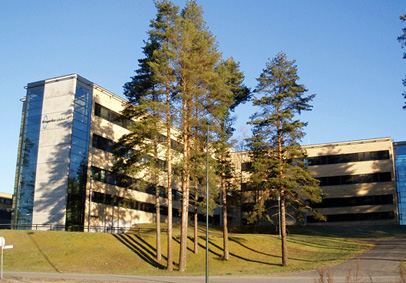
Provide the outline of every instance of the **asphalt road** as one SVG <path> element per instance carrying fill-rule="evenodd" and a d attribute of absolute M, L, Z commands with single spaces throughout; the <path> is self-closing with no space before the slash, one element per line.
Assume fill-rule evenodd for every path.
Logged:
<path fill-rule="evenodd" d="M 382 283 L 380 282 L 406 283 L 406 281 L 402 281 L 400 276 L 399 267 L 400 263 L 406 258 L 406 236 L 405 238 L 387 239 L 383 239 L 376 242 L 376 247 L 354 259 L 344 263 L 332 267 L 324 271 L 325 281 L 320 280 L 321 276 L 319 271 L 275 277 L 209 277 L 207 282 L 216 283 L 276 283 L 297 283 L 332 282 L 336 283 L 349 282 L 365 282 Z M 181 277 L 175 276 L 171 277 L 145 276 L 105 275 L 99 275 L 52 273 L 42 273 L 4 272 L 4 282 L 93 282 L 126 282 L 149 283 L 200 283 L 205 282 L 205 277 Z M 332 281 L 327 281 L 329 276 Z"/>

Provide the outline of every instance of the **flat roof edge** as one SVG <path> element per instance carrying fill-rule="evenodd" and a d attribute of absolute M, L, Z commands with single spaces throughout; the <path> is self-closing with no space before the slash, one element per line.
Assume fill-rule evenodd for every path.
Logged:
<path fill-rule="evenodd" d="M 388 137 L 383 137 L 385 138 L 375 138 L 358 140 L 354 140 L 337 142 L 325 143 L 318 144 L 300 145 L 304 148 L 311 148 L 332 146 L 350 144 L 355 144 L 370 143 L 381 142 L 390 141 L 392 144 L 392 138 Z"/>

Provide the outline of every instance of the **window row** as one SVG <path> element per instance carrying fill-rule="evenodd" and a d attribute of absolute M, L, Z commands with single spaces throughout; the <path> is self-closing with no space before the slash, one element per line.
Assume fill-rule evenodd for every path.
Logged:
<path fill-rule="evenodd" d="M 155 205 L 150 203 L 139 202 L 134 200 L 116 196 L 115 195 L 105 194 L 97 192 L 93 192 L 92 195 L 92 202 L 119 207 L 131 209 L 144 211 L 147 212 L 155 212 Z"/>
<path fill-rule="evenodd" d="M 307 158 L 309 166 L 316 165 L 323 165 L 343 163 L 376 160 L 382 160 L 389 159 L 389 150 L 382 150 L 384 151 L 379 151 L 363 152 L 347 154 L 333 155 L 311 157 Z"/>
<path fill-rule="evenodd" d="M 96 167 L 92 166 L 91 169 L 91 178 L 92 180 L 101 182 L 106 184 L 118 186 L 126 188 L 134 189 L 138 188 L 141 182 L 131 177 L 125 175 L 117 174 L 113 172 Z"/>
<path fill-rule="evenodd" d="M 382 160 L 389 159 L 389 150 L 384 150 L 382 151 L 363 152 L 357 153 L 347 154 L 335 155 L 331 155 L 311 157 L 307 158 L 307 166 L 320 165 L 325 165 L 342 163 L 357 162 L 361 161 Z M 252 162 L 247 162 L 241 164 L 242 171 L 250 171 L 252 167 Z"/>
<path fill-rule="evenodd" d="M 320 186 L 331 186 L 344 185 L 353 184 L 366 183 L 385 182 L 389 182 L 393 179 L 392 178 L 391 172 L 383 172 L 379 173 L 368 174 L 350 175 L 336 176 L 326 177 L 321 177 L 317 178 L 320 182 Z"/>
<path fill-rule="evenodd" d="M 334 176 L 328 177 L 321 177 L 315 178 L 320 181 L 320 186 L 332 186 L 343 185 L 354 184 L 365 183 L 384 182 L 388 182 L 392 181 L 392 176 L 390 172 L 384 172 L 380 173 L 367 174 L 353 175 Z M 250 183 L 241 183 L 241 191 L 254 191 L 259 189 Z"/>
<path fill-rule="evenodd" d="M 134 190 L 143 192 L 148 194 L 155 195 L 155 186 L 143 180 L 137 179 L 124 175 L 117 174 L 113 172 L 92 166 L 91 169 L 91 180 L 98 181 L 103 183 L 117 186 Z M 172 200 L 180 200 L 182 196 L 181 192 L 176 190 L 172 190 Z M 159 195 L 166 198 L 167 196 L 166 192 L 164 187 L 159 186 Z"/>
<path fill-rule="evenodd" d="M 147 212 L 152 213 L 156 213 L 156 208 L 155 204 L 147 203 L 138 201 L 131 199 L 121 197 L 114 195 L 107 194 L 96 192 L 92 192 L 92 202 L 106 205 L 129 209 Z M 172 208 L 172 213 L 173 217 L 180 218 L 181 216 L 181 209 Z M 168 215 L 168 208 L 165 206 L 160 206 L 160 214 L 166 216 Z M 205 214 L 198 214 L 198 221 L 205 222 Z M 210 217 L 210 223 L 214 220 Z"/>
<path fill-rule="evenodd" d="M 312 208 L 321 208 L 344 207 L 358 206 L 369 205 L 378 205 L 393 204 L 393 194 L 387 195 L 379 195 L 367 196 L 357 197 L 335 198 L 329 198 L 323 199 L 321 203 L 312 203 L 310 204 Z"/>
<path fill-rule="evenodd" d="M 112 140 L 108 139 L 107 139 L 96 134 L 93 134 L 92 141 L 92 146 L 95 148 L 111 153 L 113 153 L 115 145 L 115 144 Z M 159 169 L 166 170 L 167 168 L 167 162 L 163 160 L 159 159 L 158 158 L 156 165 Z M 141 158 L 141 162 L 146 162 L 150 161 L 152 157 Z"/>
<path fill-rule="evenodd" d="M 5 204 L 12 205 L 12 199 L 4 198 L 0 197 L 0 202 L 1 204 Z"/>
<path fill-rule="evenodd" d="M 131 199 L 115 196 L 116 195 L 105 194 L 97 192 L 92 192 L 92 202 L 112 206 L 129 209 L 142 211 L 152 213 L 156 212 L 155 204 L 141 202 Z M 167 216 L 168 214 L 168 208 L 165 206 L 160 206 L 160 214 Z M 181 217 L 180 209 L 173 208 L 172 213 L 173 217 Z M 198 216 L 203 216 L 202 214 Z"/>
<path fill-rule="evenodd" d="M 122 127 L 127 129 L 131 127 L 134 123 L 134 121 L 130 120 L 119 114 L 97 103 L 95 103 L 95 115 L 111 122 Z M 171 139 L 171 147 L 172 149 L 182 153 L 183 151 L 183 147 L 181 143 L 173 139 Z M 160 135 L 158 139 L 159 143 L 166 145 L 166 136 L 164 135 Z"/>
<path fill-rule="evenodd" d="M 131 127 L 132 126 L 134 122 L 132 120 L 128 119 L 121 115 L 97 103 L 95 103 L 95 115 L 115 124 L 127 129 Z"/>
<path fill-rule="evenodd" d="M 113 153 L 114 147 L 114 143 L 112 140 L 108 139 L 105 138 L 96 134 L 93 134 L 92 141 L 92 147 L 95 148 L 111 153 Z"/>

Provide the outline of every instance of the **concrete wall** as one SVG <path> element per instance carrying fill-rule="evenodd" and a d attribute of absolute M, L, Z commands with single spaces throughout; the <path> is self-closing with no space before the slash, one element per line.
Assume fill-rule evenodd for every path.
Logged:
<path fill-rule="evenodd" d="M 48 223 L 65 225 L 66 200 L 69 168 L 69 157 L 71 146 L 71 139 L 75 90 L 76 88 L 76 77 L 68 79 L 50 80 L 45 81 L 41 128 L 39 142 L 37 172 L 35 186 L 33 220 L 33 224 L 43 224 Z"/>

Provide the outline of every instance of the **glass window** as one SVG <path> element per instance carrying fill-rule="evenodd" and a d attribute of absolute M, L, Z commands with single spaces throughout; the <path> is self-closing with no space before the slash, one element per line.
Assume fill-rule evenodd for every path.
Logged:
<path fill-rule="evenodd" d="M 88 117 L 89 111 L 88 107 L 87 107 L 84 105 L 79 105 L 76 101 L 75 103 L 75 113 L 77 113 L 82 115 L 86 117 Z"/>
<path fill-rule="evenodd" d="M 78 99 L 88 101 L 90 98 L 90 90 L 84 87 L 85 86 L 78 85 L 76 90 L 76 94 L 75 98 Z"/>
<path fill-rule="evenodd" d="M 40 106 L 39 108 L 29 109 L 31 110 L 27 111 L 27 113 L 26 117 L 41 116 L 42 112 L 42 108 Z"/>
<path fill-rule="evenodd" d="M 86 155 L 86 150 L 84 148 L 76 146 L 77 145 L 72 145 L 71 152 L 78 155 L 83 156 L 85 153 Z"/>
<path fill-rule="evenodd" d="M 379 173 L 379 180 L 377 181 L 382 182 L 390 182 L 391 180 L 391 173 L 389 172 L 385 172 L 383 173 Z"/>
<path fill-rule="evenodd" d="M 113 152 L 114 144 L 114 142 L 108 139 L 107 139 L 95 134 L 93 134 L 92 145 L 95 148 L 101 149 L 101 150 L 109 152 Z"/>
<path fill-rule="evenodd" d="M 87 138 L 88 127 L 87 123 L 82 123 L 76 120 L 74 120 L 73 125 L 74 130 L 77 129 L 82 131 L 86 133 L 86 140 Z"/>
<path fill-rule="evenodd" d="M 42 89 L 29 90 L 28 93 L 28 100 L 29 102 L 37 100 L 42 100 L 43 96 L 43 89 L 41 88 Z"/>
<path fill-rule="evenodd" d="M 78 121 L 82 123 L 87 123 L 88 121 L 88 117 L 84 115 L 83 115 L 75 110 L 74 116 L 74 120 L 77 121 Z"/>
<path fill-rule="evenodd" d="M 32 125 L 40 125 L 41 121 L 41 116 L 39 115 L 37 116 L 27 116 L 26 124 L 27 126 Z"/>
<path fill-rule="evenodd" d="M 29 101 L 28 103 L 28 107 L 27 105 L 28 110 L 39 108 L 42 108 L 42 100 L 37 100 L 39 101 Z"/>
<path fill-rule="evenodd" d="M 81 155 L 76 155 L 78 154 L 71 153 L 71 162 L 73 162 L 79 164 L 83 162 L 85 157 Z"/>
<path fill-rule="evenodd" d="M 389 151 L 378 151 L 377 154 L 377 159 L 380 160 L 389 159 Z"/>
<path fill-rule="evenodd" d="M 109 113 L 108 109 L 107 109 L 103 107 L 100 109 L 100 117 L 105 119 L 109 121 L 110 121 L 109 117 Z"/>
<path fill-rule="evenodd" d="M 88 134 L 86 131 L 82 131 L 80 130 L 76 127 L 74 127 L 73 130 L 72 135 L 77 138 L 85 140 L 87 140 Z"/>
<path fill-rule="evenodd" d="M 85 150 L 88 146 L 88 142 L 85 140 L 78 138 L 73 138 L 72 141 L 72 145 L 73 145 L 84 148 Z"/>
<path fill-rule="evenodd" d="M 97 103 L 95 103 L 94 114 L 96 116 L 100 117 L 101 107 L 102 106 Z"/>
<path fill-rule="evenodd" d="M 347 175 L 349 176 L 341 176 L 341 184 L 351 184 L 355 183 L 353 181 L 353 176 Z"/>

